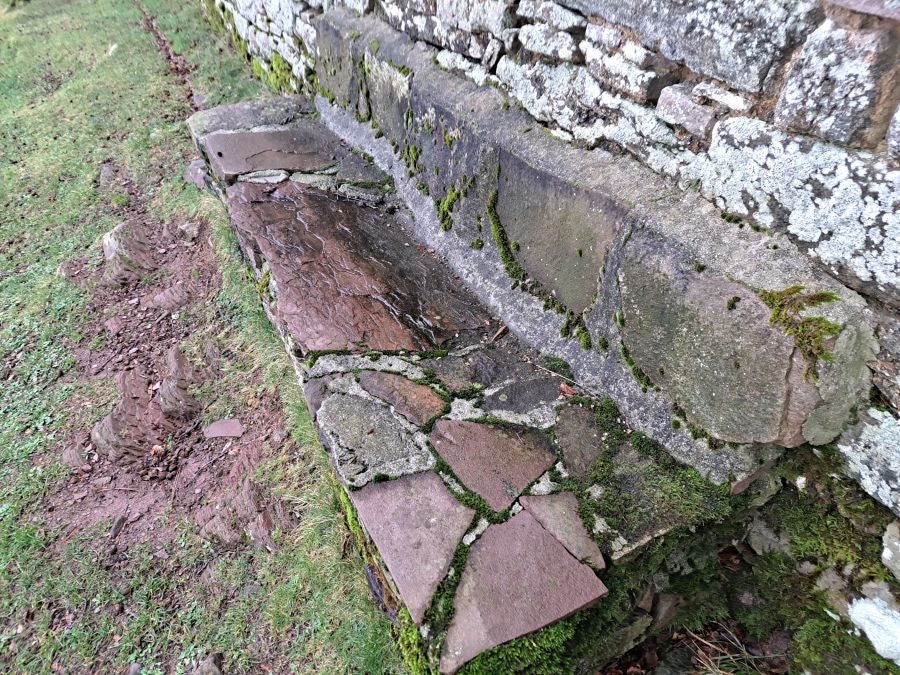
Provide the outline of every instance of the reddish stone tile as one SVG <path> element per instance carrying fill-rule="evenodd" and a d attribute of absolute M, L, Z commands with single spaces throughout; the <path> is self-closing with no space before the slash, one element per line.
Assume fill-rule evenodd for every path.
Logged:
<path fill-rule="evenodd" d="M 588 562 L 600 571 L 606 568 L 602 554 L 596 542 L 590 537 L 578 512 L 578 501 L 574 494 L 566 492 L 542 496 L 524 496 L 519 499 L 524 508 L 534 516 L 537 521 L 565 546 L 567 550 L 579 560 Z"/>
<path fill-rule="evenodd" d="M 235 418 L 218 420 L 203 429 L 204 436 L 208 439 L 217 438 L 234 438 L 242 436 L 245 430 L 240 420 Z"/>
<path fill-rule="evenodd" d="M 435 448 L 466 487 L 479 494 L 494 511 L 501 511 L 510 506 L 523 489 L 553 465 L 557 461 L 548 438 L 536 430 L 519 430 L 467 421 L 437 420 L 430 439 Z"/>
<path fill-rule="evenodd" d="M 375 371 L 362 371 L 359 376 L 360 385 L 369 393 L 384 400 L 394 406 L 395 410 L 401 414 L 414 424 L 420 427 L 444 410 L 445 402 L 434 390 L 427 386 L 418 384 L 400 375 Z"/>
<path fill-rule="evenodd" d="M 362 489 L 350 493 L 350 497 L 366 530 L 373 540 L 397 587 L 404 602 L 416 624 L 421 623 L 437 586 L 447 573 L 457 546 L 471 522 L 475 512 L 459 503 L 436 474 L 428 472 L 403 477 L 389 482 L 371 483 Z"/>
<path fill-rule="evenodd" d="M 288 331 L 302 352 L 336 350 L 421 350 L 440 344 L 462 330 L 482 328 L 487 317 L 471 295 L 454 281 L 450 272 L 437 260 L 412 246 L 402 227 L 383 210 L 365 207 L 289 181 L 276 187 L 242 182 L 228 188 L 227 199 L 234 229 L 246 254 L 259 271 L 266 262 L 276 297 L 274 308 L 278 324 Z"/>
<path fill-rule="evenodd" d="M 513 639 L 534 632 L 589 606 L 607 593 L 607 589 L 590 568 L 579 562 L 527 512 L 523 511 L 505 523 L 491 526 L 472 547 L 454 601 L 455 613 L 446 638 L 440 665 L 442 673 L 454 673 L 464 664 L 482 652 Z"/>

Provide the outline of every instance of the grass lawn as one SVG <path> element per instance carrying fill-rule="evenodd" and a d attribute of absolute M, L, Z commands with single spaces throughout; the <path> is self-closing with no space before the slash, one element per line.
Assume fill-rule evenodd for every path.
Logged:
<path fill-rule="evenodd" d="M 183 166 L 195 154 L 183 120 L 192 112 L 182 83 L 170 72 L 135 3 L 118 0 L 33 0 L 0 10 L 0 668 L 9 672 L 124 672 L 132 662 L 142 664 L 142 673 L 185 672 L 212 650 L 224 653 L 226 672 L 395 672 L 401 670 L 389 625 L 370 601 L 358 555 L 351 549 L 327 465 L 282 345 L 263 316 L 219 202 L 182 181 Z M 76 258 L 98 261 L 100 237 L 118 223 L 117 211 L 130 196 L 102 191 L 98 185 L 100 166 L 111 159 L 126 170 L 153 219 L 201 219 L 209 223 L 222 280 L 215 300 L 191 309 L 188 320 L 198 336 L 215 342 L 224 355 L 219 379 L 201 393 L 207 419 L 245 407 L 265 397 L 280 403 L 295 452 L 268 457 L 252 476 L 268 498 L 285 503 L 296 516 L 296 527 L 278 532 L 272 552 L 247 543 L 222 549 L 199 537 L 187 513 L 163 514 L 179 535 L 160 549 L 152 539 L 128 549 L 125 565 L 109 571 L 100 563 L 110 523 L 94 524 L 70 538 L 47 524 L 44 506 L 50 498 L 70 490 L 70 470 L 60 462 L 62 444 L 74 429 L 87 428 L 111 409 L 117 394 L 109 378 L 89 376 L 78 369 L 75 348 L 92 349 L 85 336 L 95 317 L 86 312 L 90 293 L 57 274 L 61 264 Z M 204 21 L 200 1 L 141 0 L 163 34 L 192 67 L 189 78 L 208 106 L 265 94 L 248 67 Z"/>

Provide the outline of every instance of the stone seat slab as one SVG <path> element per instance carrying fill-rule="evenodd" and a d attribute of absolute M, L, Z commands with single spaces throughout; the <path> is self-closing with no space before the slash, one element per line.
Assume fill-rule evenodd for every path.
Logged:
<path fill-rule="evenodd" d="M 227 189 L 227 200 L 233 224 L 247 256 L 259 266 L 258 275 L 266 263 L 276 296 L 275 312 L 302 353 L 332 350 L 425 350 L 441 344 L 462 330 L 482 328 L 490 318 L 437 260 L 416 248 L 398 223 L 385 210 L 363 207 L 325 192 L 288 181 L 275 186 L 239 182 Z"/>
<path fill-rule="evenodd" d="M 579 562 L 527 511 L 522 511 L 505 523 L 491 525 L 472 547 L 454 599 L 455 614 L 448 631 L 440 663 L 441 673 L 454 673 L 463 665 L 485 651 L 521 636 L 534 632 L 589 606 L 607 594 L 607 588 L 589 567 Z"/>
<path fill-rule="evenodd" d="M 365 488 L 349 493 L 366 532 L 370 535 L 391 575 L 414 622 L 418 625 L 422 623 L 433 594 L 450 567 L 456 547 L 473 519 L 475 512 L 457 501 L 436 474 L 429 472 L 406 476 L 393 481 L 368 484 Z"/>
<path fill-rule="evenodd" d="M 480 495 L 492 509 L 499 512 L 511 506 L 517 497 L 526 487 L 554 464 L 556 459 L 547 436 L 533 429 L 521 430 L 474 422 L 442 419 L 436 423 L 430 437 L 435 448 L 465 486 Z"/>

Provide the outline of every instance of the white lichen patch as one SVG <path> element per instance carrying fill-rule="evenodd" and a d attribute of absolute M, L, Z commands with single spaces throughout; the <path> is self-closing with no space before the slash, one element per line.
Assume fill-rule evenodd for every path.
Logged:
<path fill-rule="evenodd" d="M 849 473 L 854 476 L 865 491 L 896 513 L 900 515 L 900 420 L 888 412 L 870 408 L 865 420 L 861 424 L 846 435 L 838 445 L 838 449 L 845 459 Z"/>
<path fill-rule="evenodd" d="M 900 612 L 892 608 L 882 599 L 859 598 L 849 604 L 849 616 L 851 621 L 865 634 L 878 654 L 900 665 Z"/>

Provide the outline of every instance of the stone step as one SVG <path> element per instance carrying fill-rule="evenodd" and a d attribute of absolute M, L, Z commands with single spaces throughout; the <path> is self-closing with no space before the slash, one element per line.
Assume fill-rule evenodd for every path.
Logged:
<path fill-rule="evenodd" d="M 377 596 L 398 598 L 441 672 L 452 673 L 483 654 L 604 602 L 606 559 L 625 566 L 670 532 L 696 529 L 726 517 L 730 502 L 727 486 L 716 486 L 692 469 L 675 465 L 665 450 L 644 435 L 628 429 L 612 402 L 580 388 L 564 360 L 546 359 L 499 325 L 442 261 L 413 238 L 401 204 L 382 193 L 364 201 L 349 199 L 338 181 L 315 187 L 296 173 L 329 169 L 357 155 L 318 123 L 307 118 L 303 103 L 264 101 L 202 112 L 189 121 L 197 143 L 209 163 L 212 181 L 227 204 L 236 236 L 258 281 L 262 303 L 293 354 L 314 421 L 379 571 L 369 582 L 382 584 Z M 687 490 L 694 501 L 682 505 Z"/>

